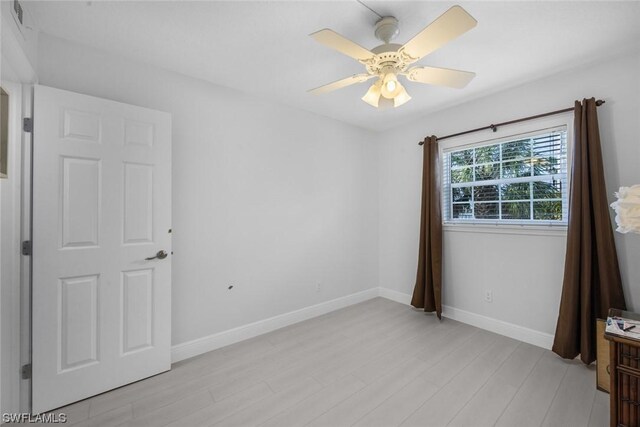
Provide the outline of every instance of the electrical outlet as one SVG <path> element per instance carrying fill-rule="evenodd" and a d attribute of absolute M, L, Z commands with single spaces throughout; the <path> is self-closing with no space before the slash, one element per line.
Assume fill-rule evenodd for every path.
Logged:
<path fill-rule="evenodd" d="M 484 291 L 484 298 L 486 302 L 491 303 L 493 300 L 493 295 L 492 290 L 488 289 Z"/>
<path fill-rule="evenodd" d="M 318 282 L 316 284 L 316 292 L 319 292 L 317 293 L 321 292 L 321 284 L 322 283 Z"/>

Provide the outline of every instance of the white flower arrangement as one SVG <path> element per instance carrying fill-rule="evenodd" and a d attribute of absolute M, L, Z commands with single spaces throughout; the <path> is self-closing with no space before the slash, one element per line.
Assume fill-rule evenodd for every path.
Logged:
<path fill-rule="evenodd" d="M 615 210 L 616 214 L 615 220 L 618 226 L 616 230 L 621 233 L 626 233 L 631 232 L 640 234 L 640 185 L 634 185 L 630 187 L 621 187 L 615 195 L 619 199 L 610 205 Z"/>

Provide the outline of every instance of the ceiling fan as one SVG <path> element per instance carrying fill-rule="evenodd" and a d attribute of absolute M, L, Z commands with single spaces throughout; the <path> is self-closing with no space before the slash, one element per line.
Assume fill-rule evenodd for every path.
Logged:
<path fill-rule="evenodd" d="M 477 21 L 460 6 L 453 6 L 410 40 L 403 45 L 389 43 L 399 34 L 398 20 L 391 16 L 382 17 L 375 25 L 375 37 L 385 43 L 369 50 L 327 28 L 309 35 L 318 42 L 355 59 L 365 66 L 367 72 L 351 76 L 308 91 L 314 94 L 322 94 L 354 84 L 361 83 L 373 78 L 378 78 L 361 100 L 375 107 L 391 104 L 396 108 L 412 99 L 398 80 L 398 76 L 405 76 L 409 81 L 455 88 L 463 88 L 475 77 L 476 73 L 443 68 L 410 66 L 412 64 L 468 31 L 477 25 Z"/>

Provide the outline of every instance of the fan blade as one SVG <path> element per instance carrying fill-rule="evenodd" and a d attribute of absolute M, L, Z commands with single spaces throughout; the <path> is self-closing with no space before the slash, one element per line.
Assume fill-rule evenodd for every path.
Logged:
<path fill-rule="evenodd" d="M 311 34 L 309 35 L 315 39 L 315 40 L 324 45 L 340 52 L 359 61 L 365 61 L 374 57 L 373 53 L 361 46 L 339 34 L 329 29 L 324 29 Z"/>
<path fill-rule="evenodd" d="M 354 74 L 353 76 L 342 79 L 307 91 L 315 95 L 321 95 L 324 93 L 331 92 L 337 89 L 341 89 L 345 87 L 349 86 L 353 84 L 365 82 L 376 76 L 369 74 Z"/>
<path fill-rule="evenodd" d="M 463 34 L 477 25 L 477 21 L 460 6 L 453 6 L 400 48 L 398 53 L 404 53 L 410 57 L 410 62 L 414 62 L 418 60 L 441 47 L 445 44 Z"/>
<path fill-rule="evenodd" d="M 415 67 L 408 70 L 405 74 L 409 81 L 456 88 L 463 88 L 475 77 L 475 73 L 471 72 L 450 69 L 433 67 Z"/>
<path fill-rule="evenodd" d="M 353 84 L 364 82 L 376 76 L 367 74 L 357 74 L 325 85 L 309 90 L 308 92 L 318 95 L 336 90 Z"/>

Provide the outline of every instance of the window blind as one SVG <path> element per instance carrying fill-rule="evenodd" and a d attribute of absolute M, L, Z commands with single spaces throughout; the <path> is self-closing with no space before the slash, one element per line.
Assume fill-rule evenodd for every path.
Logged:
<path fill-rule="evenodd" d="M 566 126 L 517 136 L 497 142 L 472 144 L 443 151 L 443 217 L 446 223 L 545 224 L 566 225 L 568 212 L 567 147 L 567 135 Z"/>

